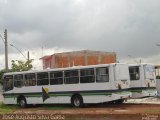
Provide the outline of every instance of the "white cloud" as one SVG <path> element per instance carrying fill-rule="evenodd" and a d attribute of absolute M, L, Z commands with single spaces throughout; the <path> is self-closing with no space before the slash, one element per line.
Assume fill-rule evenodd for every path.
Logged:
<path fill-rule="evenodd" d="M 41 48 L 44 47 L 47 52 L 43 55 L 48 54 L 53 54 L 56 48 L 61 48 L 61 51 L 70 50 L 89 49 L 93 50 L 117 52 L 119 59 L 127 58 L 128 55 L 131 55 L 138 59 L 142 58 L 155 63 L 159 62 L 158 56 L 159 54 L 159 48 L 154 45 L 159 42 L 160 36 L 160 13 L 159 15 L 160 7 L 160 0 L 134 0 L 130 1 L 126 0 L 62 0 L 47 0 L 43 1 L 37 0 L 0 0 L 0 31 L 2 35 L 5 28 L 9 29 L 8 30 L 8 39 L 9 43 L 13 44 L 23 52 L 26 54 L 27 51 L 32 51 L 37 55 L 33 55 L 34 58 L 38 59 L 42 53 Z M 9 53 L 15 55 L 11 55 L 11 59 L 15 59 L 19 54 L 16 49 L 9 47 Z M 1 40 L 0 45 L 0 53 L 3 57 L 4 51 L 4 46 Z"/>

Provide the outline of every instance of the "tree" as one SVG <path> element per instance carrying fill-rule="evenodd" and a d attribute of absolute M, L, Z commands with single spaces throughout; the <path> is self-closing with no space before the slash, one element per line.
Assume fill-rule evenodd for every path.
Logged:
<path fill-rule="evenodd" d="M 3 84 L 2 78 L 3 74 L 7 72 L 6 69 L 2 69 L 1 71 L 0 69 L 0 84 Z M 10 68 L 8 71 L 8 72 L 12 72 Z"/>
<path fill-rule="evenodd" d="M 0 70 L 0 84 L 4 83 L 2 82 L 2 78 L 3 74 L 7 71 L 5 69 L 1 69 L 3 70 Z"/>
<path fill-rule="evenodd" d="M 11 67 L 12 68 L 7 71 L 4 69 L 0 70 L 0 84 L 3 84 L 2 79 L 3 74 L 7 72 L 18 72 L 31 70 L 33 66 L 32 67 L 32 63 L 33 59 L 28 61 L 13 60 L 10 62 L 12 62 Z"/>
<path fill-rule="evenodd" d="M 34 60 L 25 61 L 15 60 L 10 61 L 12 62 L 12 64 L 11 68 L 12 72 L 16 72 L 25 71 L 31 70 L 33 66 L 32 65 L 32 61 Z"/>

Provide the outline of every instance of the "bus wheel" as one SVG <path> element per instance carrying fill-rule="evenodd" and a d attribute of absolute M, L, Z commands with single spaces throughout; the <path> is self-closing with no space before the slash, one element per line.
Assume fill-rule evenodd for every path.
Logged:
<path fill-rule="evenodd" d="M 120 100 L 116 100 L 115 103 L 117 104 L 121 104 L 125 101 L 122 99 L 118 99 Z"/>
<path fill-rule="evenodd" d="M 27 103 L 25 98 L 20 98 L 18 101 L 18 105 L 23 108 L 27 106 Z"/>
<path fill-rule="evenodd" d="M 71 103 L 73 107 L 78 107 L 76 108 L 80 107 L 83 107 L 84 103 L 83 104 L 83 99 L 80 95 L 76 95 L 71 98 Z"/>

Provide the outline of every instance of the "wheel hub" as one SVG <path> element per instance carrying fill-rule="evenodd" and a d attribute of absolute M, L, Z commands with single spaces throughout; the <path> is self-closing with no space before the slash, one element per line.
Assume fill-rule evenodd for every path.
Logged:
<path fill-rule="evenodd" d="M 23 100 L 20 101 L 20 106 L 24 106 L 25 105 L 25 101 Z"/>
<path fill-rule="evenodd" d="M 75 106 L 80 106 L 80 100 L 79 99 L 75 99 L 74 102 Z"/>

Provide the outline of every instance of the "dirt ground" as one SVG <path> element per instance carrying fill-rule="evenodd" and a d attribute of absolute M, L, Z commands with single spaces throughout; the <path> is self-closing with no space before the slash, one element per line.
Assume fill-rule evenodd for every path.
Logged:
<path fill-rule="evenodd" d="M 73 108 L 69 105 L 51 105 L 39 106 L 23 108 L 19 108 L 19 109 L 14 111 L 14 113 L 28 113 L 26 114 L 33 113 L 42 113 L 46 114 L 50 113 L 55 114 L 96 114 L 94 115 L 99 114 L 140 114 L 149 113 L 160 114 L 160 105 L 150 104 L 123 104 L 119 105 L 113 104 L 99 104 L 95 105 L 88 105 L 82 108 Z M 59 110 L 57 107 L 60 107 Z M 55 106 L 56 108 L 54 109 Z M 60 108 L 63 107 L 62 109 Z"/>
<path fill-rule="evenodd" d="M 55 120 L 101 120 L 160 120 L 160 98 L 145 98 L 143 99 L 131 99 L 126 102 L 123 104 L 118 104 L 120 105 L 115 104 L 111 104 L 107 103 L 103 104 L 96 104 L 88 105 L 83 108 L 74 108 L 70 106 L 72 105 L 53 105 L 55 104 L 50 105 L 32 106 L 30 106 L 26 108 L 19 108 L 14 110 L 12 114 L 4 115 L 2 115 L 0 119 L 5 120 L 11 120 L 15 119 L 20 120 L 30 120 L 28 119 L 37 120 L 46 120 L 50 119 Z"/>
<path fill-rule="evenodd" d="M 24 114 L 26 115 L 33 114 L 37 116 L 38 115 L 40 119 L 46 118 L 50 118 L 51 120 L 51 114 L 53 118 L 54 117 L 58 117 L 56 116 L 58 115 L 60 119 L 74 119 L 80 120 L 78 119 L 93 120 L 98 120 L 102 119 L 111 120 L 160 120 L 160 104 L 123 104 L 119 105 L 111 104 L 100 104 L 96 105 L 89 105 L 83 108 L 73 108 L 67 105 L 59 105 L 59 108 L 63 107 L 63 109 L 51 109 L 58 106 L 56 105 L 48 105 L 47 107 L 42 106 L 25 108 L 21 108 L 17 110 L 14 111 L 14 114 Z"/>

